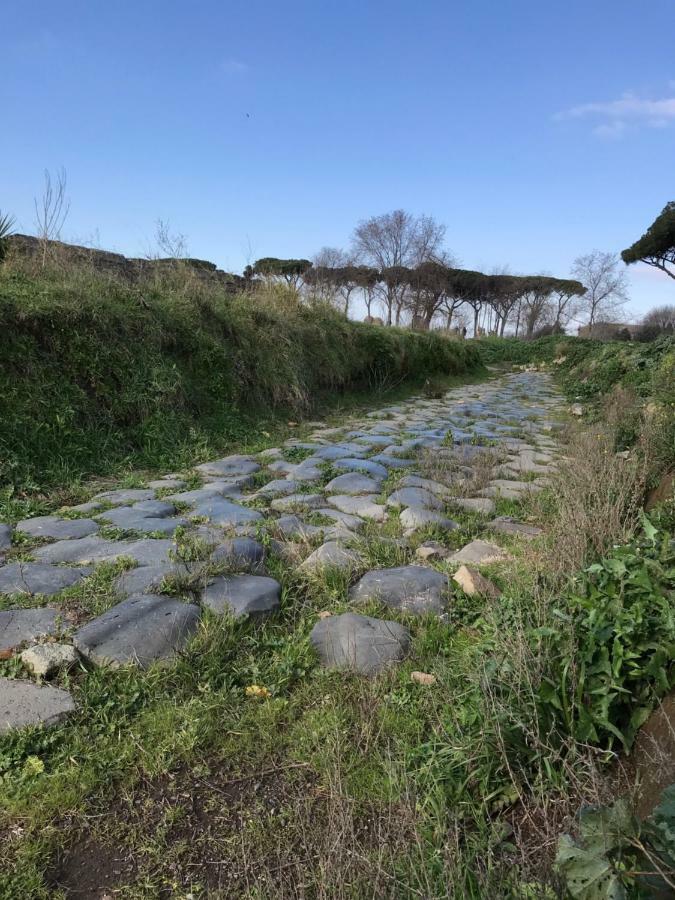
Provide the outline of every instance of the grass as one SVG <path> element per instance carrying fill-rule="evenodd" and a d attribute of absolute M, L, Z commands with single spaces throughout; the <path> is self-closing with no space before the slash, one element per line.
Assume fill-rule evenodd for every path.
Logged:
<path fill-rule="evenodd" d="M 270 427 L 316 413 L 327 396 L 344 395 L 345 405 L 354 406 L 353 394 L 387 394 L 408 383 L 465 374 L 481 369 L 478 355 L 472 348 L 434 334 L 382 328 L 349 321 L 325 304 L 303 304 L 293 292 L 267 290 L 234 296 L 191 280 L 157 282 L 142 291 L 77 269 L 30 276 L 5 264 L 0 270 L 0 418 L 4 423 L 0 439 L 0 481 L 9 495 L 56 485 L 75 485 L 85 477 L 136 470 L 185 468 L 229 445 L 263 449 Z"/>
<path fill-rule="evenodd" d="M 196 897 L 418 898 L 554 898 L 559 887 L 552 866 L 555 842 L 581 804 L 605 801 L 624 777 L 619 754 L 541 727 L 539 690 L 549 663 L 547 638 L 576 569 L 630 532 L 640 467 L 625 468 L 605 445 L 579 438 L 566 446 L 567 468 L 544 492 L 522 501 L 497 500 L 497 511 L 543 525 L 546 536 L 531 543 L 498 535 L 514 559 L 483 570 L 504 592 L 497 603 L 469 596 L 453 586 L 445 618 L 411 618 L 374 603 L 362 612 L 399 621 L 412 630 L 413 652 L 401 666 L 372 679 L 319 669 L 308 638 L 319 613 L 350 610 L 348 577 L 330 570 L 308 578 L 297 572 L 294 560 L 270 552 L 266 570 L 282 584 L 281 611 L 263 625 L 207 615 L 194 639 L 171 667 L 89 671 L 85 666 L 59 676 L 56 683 L 73 691 L 79 707 L 70 723 L 47 731 L 30 730 L 0 738 L 0 897 L 45 898 L 106 893 L 127 898 Z M 358 545 L 365 569 L 414 563 L 416 547 L 425 539 L 438 539 L 450 550 L 478 536 L 489 538 L 488 519 L 447 505 L 458 531 L 431 529 L 416 533 L 407 548 L 396 543 L 401 525 L 393 515 L 384 527 L 367 522 Z M 125 562 L 99 567 L 94 575 L 64 594 L 67 609 L 77 616 L 106 610 L 116 601 L 113 585 Z M 426 452 L 421 459 L 422 475 L 451 484 L 459 495 L 471 495 L 494 476 L 495 456 L 488 450 L 476 458 L 473 479 L 457 482 L 454 461 Z M 180 531 L 176 557 L 191 564 L 199 580 L 208 547 Z M 600 510 L 606 519 L 592 546 L 587 527 L 574 531 L 578 521 L 591 523 Z M 413 670 L 434 675 L 435 685 L 421 685 L 411 679 Z M 174 594 L 190 594 L 189 579 L 173 583 Z M 0 662 L 0 673 L 16 674 L 18 661 Z M 282 440 L 283 430 L 264 437 L 269 446 Z M 307 436 L 302 426 L 291 430 L 301 440 Z M 325 465 L 324 479 L 339 474 Z M 392 489 L 405 471 L 387 481 Z"/>

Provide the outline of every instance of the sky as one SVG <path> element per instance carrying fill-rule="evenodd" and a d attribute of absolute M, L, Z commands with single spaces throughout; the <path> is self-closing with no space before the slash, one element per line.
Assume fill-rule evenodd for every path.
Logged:
<path fill-rule="evenodd" d="M 355 0 L 299 2 L 295 0 L 195 0 L 190 4 L 168 0 L 65 0 L 0 1 L 1 112 L 0 209 L 15 216 L 19 231 L 34 232 L 34 197 L 41 194 L 44 168 L 67 170 L 70 209 L 62 237 L 137 256 L 151 252 L 158 218 L 186 237 L 190 254 L 235 272 L 261 256 L 310 257 L 324 245 L 345 247 L 358 220 L 398 208 L 431 215 L 447 226 L 447 245 L 464 267 L 488 271 L 505 265 L 514 273 L 548 273 L 565 278 L 575 258 L 595 248 L 616 252 L 635 242 L 675 193 L 675 2 L 652 0 L 646 8 L 632 0 L 506 0 Z M 640 263 L 629 268 L 631 302 L 627 317 L 637 319 L 651 306 L 675 301 L 675 282 Z"/>

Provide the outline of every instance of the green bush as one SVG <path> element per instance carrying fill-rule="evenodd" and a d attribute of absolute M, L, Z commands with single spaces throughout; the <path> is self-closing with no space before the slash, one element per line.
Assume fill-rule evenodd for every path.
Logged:
<path fill-rule="evenodd" d="M 196 455 L 234 440 L 246 442 L 255 417 L 274 414 L 295 415 L 310 410 L 322 393 L 387 387 L 408 379 L 460 373 L 481 366 L 474 348 L 439 336 L 354 323 L 326 305 L 303 306 L 293 292 L 281 290 L 236 295 L 183 278 L 135 288 L 85 272 L 48 273 L 37 278 L 6 271 L 0 275 L 0 483 L 34 487 L 64 481 L 78 475 L 105 472 L 118 465 L 172 467 L 184 464 Z"/>
<path fill-rule="evenodd" d="M 540 696 L 544 721 L 554 721 L 577 740 L 611 747 L 618 743 L 628 748 L 660 696 L 664 695 L 675 683 L 675 549 L 669 529 L 660 530 L 644 515 L 643 533 L 585 571 L 575 589 L 556 613 L 561 625 L 556 629 L 540 629 L 536 636 L 550 639 L 551 670 L 542 683 Z"/>

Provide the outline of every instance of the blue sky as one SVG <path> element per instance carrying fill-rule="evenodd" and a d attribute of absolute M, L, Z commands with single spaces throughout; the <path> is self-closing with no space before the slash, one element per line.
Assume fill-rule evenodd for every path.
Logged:
<path fill-rule="evenodd" d="M 14 214 L 22 230 L 33 231 L 33 197 L 40 192 L 43 168 L 67 168 L 71 209 L 63 235 L 133 255 L 147 252 L 158 216 L 187 236 L 190 253 L 235 271 L 259 256 L 310 256 L 323 245 L 345 246 L 358 219 L 400 207 L 432 215 L 447 225 L 449 247 L 467 268 L 509 265 L 512 271 L 567 274 L 574 257 L 591 249 L 620 250 L 640 235 L 675 192 L 675 2 L 651 0 L 648 10 L 632 0 L 518 0 L 307 2 L 130 0 L 32 3 L 2 3 L 1 59 L 0 209 Z M 645 266 L 630 268 L 632 313 L 675 299 L 675 283 Z"/>

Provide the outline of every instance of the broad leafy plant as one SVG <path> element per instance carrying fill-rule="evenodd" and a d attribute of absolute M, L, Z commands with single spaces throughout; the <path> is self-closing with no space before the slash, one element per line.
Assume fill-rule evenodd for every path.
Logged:
<path fill-rule="evenodd" d="M 641 535 L 627 545 L 616 548 L 612 555 L 589 567 L 564 606 L 556 612 L 561 624 L 557 629 L 544 629 L 552 644 L 552 666 L 540 689 L 542 711 L 547 719 L 553 717 L 566 733 L 581 741 L 629 748 L 639 727 L 643 724 L 658 698 L 666 693 L 675 680 L 675 547 L 668 532 L 660 529 L 644 515 Z"/>
<path fill-rule="evenodd" d="M 671 897 L 675 886 L 675 783 L 664 791 L 659 805 L 645 822 L 640 822 L 632 813 L 626 800 L 622 799 L 607 807 L 588 807 L 582 810 L 579 817 L 579 835 L 576 840 L 566 833 L 559 838 L 556 865 L 565 883 L 569 895 L 576 900 L 622 900 L 629 897 Z"/>
<path fill-rule="evenodd" d="M 3 214 L 0 209 L 0 262 L 4 259 L 7 248 L 7 240 L 13 232 L 15 221 L 13 217 L 8 214 Z"/>

